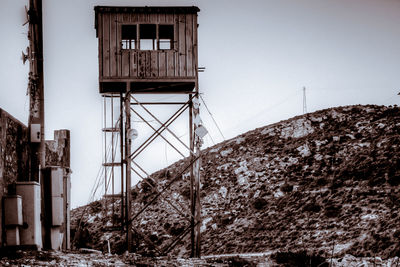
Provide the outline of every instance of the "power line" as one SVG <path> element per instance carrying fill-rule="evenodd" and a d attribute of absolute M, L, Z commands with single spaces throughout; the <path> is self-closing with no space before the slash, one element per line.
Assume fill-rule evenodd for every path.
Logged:
<path fill-rule="evenodd" d="M 208 107 L 205 102 L 201 94 L 199 94 L 200 98 L 202 101 L 205 107 L 212 119 L 218 130 L 222 137 L 224 141 L 226 140 L 220 128 L 215 120 L 213 116 L 208 108 Z"/>

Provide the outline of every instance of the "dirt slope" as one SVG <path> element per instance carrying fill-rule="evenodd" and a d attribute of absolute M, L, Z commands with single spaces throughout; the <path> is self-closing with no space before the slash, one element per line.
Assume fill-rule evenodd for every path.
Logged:
<path fill-rule="evenodd" d="M 368 105 L 341 107 L 323 110 L 297 117 L 248 132 L 203 151 L 202 162 L 202 255 L 253 252 L 306 250 L 323 255 L 343 255 L 392 257 L 400 253 L 400 217 L 398 213 L 400 202 L 400 108 Z M 163 196 L 156 201 L 132 223 L 135 234 L 134 246 L 137 252 L 150 255 L 166 249 L 173 239 L 183 232 L 190 223 L 175 208 L 188 215 L 189 209 L 188 172 L 184 172 Z M 74 210 L 72 214 L 74 223 L 84 212 L 83 220 L 87 222 L 92 241 L 88 246 L 98 249 L 105 249 L 106 239 L 110 240 L 114 252 L 123 252 L 123 237 L 119 231 L 108 231 L 106 226 L 112 226 L 111 217 L 104 214 L 104 202 L 100 201 Z M 163 189 L 189 163 L 186 158 L 152 175 L 151 186 L 142 182 L 132 190 L 134 214 L 147 204 L 157 192 Z M 168 255 L 188 255 L 190 241 L 187 235 Z"/>

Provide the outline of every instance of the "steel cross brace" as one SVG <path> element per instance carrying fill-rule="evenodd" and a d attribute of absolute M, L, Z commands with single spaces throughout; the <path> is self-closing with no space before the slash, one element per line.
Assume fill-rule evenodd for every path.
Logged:
<path fill-rule="evenodd" d="M 184 147 L 188 149 L 191 154 L 195 156 L 196 155 L 194 151 L 190 148 L 174 133 L 154 115 L 143 105 L 133 96 L 131 94 L 131 99 L 132 99 L 142 108 L 155 120 L 161 125 L 161 128 L 163 128 L 166 130 L 180 142 Z M 152 125 L 146 121 L 144 120 L 155 132 L 156 130 Z M 188 105 L 192 102 L 190 101 L 196 96 L 192 96 L 190 100 L 184 105 Z M 143 119 L 137 112 L 132 109 L 132 111 L 134 111 L 143 121 Z M 160 133 L 159 135 L 165 140 L 169 143 Z M 177 152 L 181 154 L 179 151 Z"/>
<path fill-rule="evenodd" d="M 132 167 L 131 167 L 134 172 L 147 184 L 156 190 L 157 193 L 161 192 L 155 187 L 149 183 L 147 181 L 145 177 L 144 177 Z M 147 177 L 148 179 L 150 176 L 146 171 L 141 168 L 141 166 L 134 161 L 131 162 L 136 165 Z M 186 209 L 178 202 L 176 202 L 180 207 L 182 210 L 186 211 Z M 182 214 L 180 215 L 187 216 L 183 214 L 182 213 L 181 211 L 177 209 L 178 212 Z M 168 201 L 164 196 L 163 199 L 165 199 L 168 203 Z M 171 205 L 173 204 L 169 202 Z M 192 217 L 191 213 L 190 216 Z"/>
<path fill-rule="evenodd" d="M 137 155 L 141 153 L 151 142 L 155 139 L 169 126 L 188 108 L 193 98 L 192 96 L 188 101 L 177 110 L 169 119 L 156 130 L 151 126 L 153 128 L 154 132 L 151 136 L 136 149 L 129 157 L 129 158 L 133 159 L 137 157 Z"/>
<path fill-rule="evenodd" d="M 162 193 L 161 192 L 160 197 L 163 199 L 174 209 L 187 220 L 188 220 L 190 223 L 191 219 L 186 217 L 188 216 L 185 214 L 175 206 L 172 202 L 162 195 Z M 147 181 L 147 179 L 141 176 L 138 171 L 137 171 L 132 167 L 131 166 L 131 170 L 137 174 L 142 180 L 144 182 L 148 185 L 155 190 L 156 193 L 160 193 L 160 191 L 154 186 Z"/>
<path fill-rule="evenodd" d="M 151 199 L 148 203 L 127 222 L 127 225 L 131 225 L 132 221 L 133 221 L 137 218 L 160 196 L 174 183 L 178 180 L 189 167 L 201 157 L 199 156 L 195 157 L 192 157 L 192 159 L 189 164 L 182 169 L 162 190 L 158 192 L 156 196 Z M 150 240 L 147 239 L 149 238 L 144 238 L 145 242 L 152 245 L 157 251 L 161 256 L 162 254 L 163 253 L 168 252 L 175 247 L 178 242 L 184 238 L 189 232 L 189 231 L 192 227 L 192 225 L 188 225 L 190 226 L 184 230 L 181 235 L 180 235 L 174 240 L 165 248 L 161 254 L 161 252 L 155 244 Z M 131 228 L 135 233 L 140 234 L 135 229 L 131 227 Z M 194 225 L 194 226 L 198 226 L 199 221 Z"/>
<path fill-rule="evenodd" d="M 130 223 L 134 220 L 145 210 L 165 191 L 174 183 L 179 179 L 180 179 L 184 172 L 195 162 L 201 157 L 199 156 L 195 157 L 193 157 L 189 164 L 182 169 L 161 191 L 154 197 L 138 212 L 130 219 L 128 223 Z"/>

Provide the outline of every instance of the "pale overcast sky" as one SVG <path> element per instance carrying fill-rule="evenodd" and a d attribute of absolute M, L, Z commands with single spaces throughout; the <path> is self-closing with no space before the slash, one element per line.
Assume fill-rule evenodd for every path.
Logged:
<path fill-rule="evenodd" d="M 102 160 L 102 100 L 98 91 L 98 74 L 97 41 L 94 28 L 94 5 L 154 6 L 159 5 L 194 5 L 199 7 L 199 65 L 206 67 L 206 72 L 200 74 L 200 91 L 226 138 L 231 138 L 246 131 L 298 115 L 302 113 L 302 86 L 307 87 L 307 108 L 309 112 L 330 107 L 354 104 L 375 104 L 384 105 L 399 104 L 400 80 L 400 0 L 230 0 L 168 1 L 76 0 L 43 0 L 44 9 L 45 109 L 46 139 L 52 139 L 54 129 L 71 129 L 72 207 L 86 204 Z M 28 116 L 27 78 L 28 68 L 20 59 L 21 53 L 27 46 L 24 5 L 28 5 L 28 0 L 0 0 L 0 107 L 26 124 Z M 150 173 L 174 162 L 179 157 L 161 144 L 156 153 L 161 158 L 155 161 L 154 152 L 148 152 L 143 164 Z M 201 111 L 203 120 L 214 142 L 219 143 L 222 139 L 203 106 Z M 187 129 L 178 127 L 185 124 L 181 121 L 175 129 L 178 135 L 187 135 Z M 205 146 L 212 145 L 211 137 L 205 139 Z"/>

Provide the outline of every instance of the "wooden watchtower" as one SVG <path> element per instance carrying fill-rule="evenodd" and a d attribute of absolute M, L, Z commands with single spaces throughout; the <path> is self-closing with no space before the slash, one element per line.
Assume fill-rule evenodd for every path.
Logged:
<path fill-rule="evenodd" d="M 120 168 L 121 174 L 121 215 L 124 219 L 123 225 L 127 232 L 128 250 L 130 247 L 130 225 L 132 221 L 141 211 L 131 211 L 129 188 L 131 187 L 131 174 L 139 175 L 142 179 L 139 173 L 142 168 L 134 169 L 137 164 L 134 160 L 155 138 L 160 137 L 166 140 L 162 135 L 165 130 L 177 138 L 168 127 L 172 122 L 186 110 L 189 110 L 189 144 L 185 145 L 190 155 L 190 202 L 191 257 L 200 257 L 200 172 L 200 147 L 204 133 L 199 115 L 197 13 L 201 10 L 193 6 L 157 7 L 95 6 L 95 28 L 98 39 L 99 71 L 99 92 L 104 98 L 105 103 L 104 107 L 110 106 L 113 111 L 114 99 L 120 106 L 120 114 L 116 122 L 115 116 L 111 114 L 111 123 L 104 122 L 104 140 L 110 140 L 113 145 L 115 140 L 120 140 L 120 156 L 104 154 L 105 185 L 112 183 L 112 190 L 105 186 L 105 195 L 118 196 L 114 191 L 114 170 Z M 154 130 L 154 134 L 143 143 L 139 145 L 132 141 L 134 134 L 131 123 L 131 112 L 145 122 Z M 175 105 L 179 107 L 178 111 L 166 121 L 162 122 L 148 109 L 146 105 Z M 186 100 L 179 102 L 165 102 L 158 100 L 147 102 L 139 101 L 137 96 L 142 94 L 170 94 L 182 96 Z M 139 108 L 160 124 L 157 129 L 152 126 L 140 115 Z M 177 150 L 168 140 L 167 143 Z M 105 117 L 109 115 L 104 110 Z M 177 244 L 175 239 L 171 244 Z"/>
<path fill-rule="evenodd" d="M 200 10 L 196 7 L 115 7 L 95 6 L 96 16 L 95 24 L 99 45 L 99 71 L 100 93 L 109 93 L 130 91 L 134 93 L 142 92 L 149 93 L 189 93 L 196 89 L 197 73 L 197 12 Z"/>

